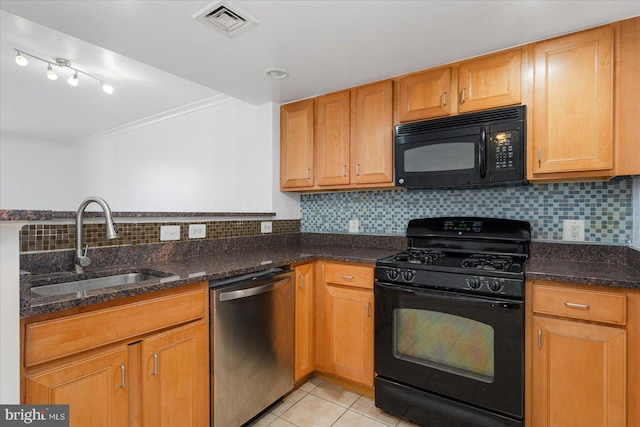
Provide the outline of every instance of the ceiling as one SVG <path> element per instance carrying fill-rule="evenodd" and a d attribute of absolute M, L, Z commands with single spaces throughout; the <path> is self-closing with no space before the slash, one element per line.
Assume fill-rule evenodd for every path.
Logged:
<path fill-rule="evenodd" d="M 0 130 L 3 135 L 30 140 L 72 144 L 141 120 L 185 108 L 197 108 L 234 97 L 255 104 L 289 102 L 527 43 L 634 16 L 640 15 L 640 0 L 624 1 L 509 1 L 329 0 L 232 0 L 231 4 L 238 7 L 259 21 L 258 25 L 230 39 L 192 17 L 214 1 L 120 0 L 116 1 L 0 0 L 1 17 L 0 40 Z M 97 76 L 116 88 L 112 95 L 103 94 L 98 82 L 81 77 L 79 86 L 74 88 L 66 84 L 70 70 L 59 70 L 60 79 L 52 83 L 45 78 L 46 65 L 33 59 L 25 69 L 16 65 L 14 47 L 50 60 L 60 57 L 70 60 L 73 67 Z M 268 68 L 284 68 L 291 74 L 286 80 L 275 80 L 265 77 Z"/>

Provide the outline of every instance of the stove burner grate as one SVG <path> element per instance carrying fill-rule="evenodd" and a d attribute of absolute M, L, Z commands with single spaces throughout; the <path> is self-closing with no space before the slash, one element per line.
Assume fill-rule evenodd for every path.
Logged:
<path fill-rule="evenodd" d="M 393 260 L 400 262 L 406 262 L 414 264 L 432 264 L 442 260 L 445 256 L 444 252 L 435 250 L 418 250 L 414 249 L 394 256 Z"/>
<path fill-rule="evenodd" d="M 488 270 L 510 271 L 513 264 L 513 259 L 509 256 L 479 254 L 478 254 L 474 254 L 462 261 L 462 267 L 466 268 L 470 268 Z"/>

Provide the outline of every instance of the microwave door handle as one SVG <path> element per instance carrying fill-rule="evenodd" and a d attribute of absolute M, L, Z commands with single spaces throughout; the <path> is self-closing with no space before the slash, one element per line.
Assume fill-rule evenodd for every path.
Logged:
<path fill-rule="evenodd" d="M 479 146 L 478 155 L 480 174 L 480 176 L 483 180 L 486 176 L 486 140 L 487 136 L 486 135 L 486 131 L 484 127 L 481 127 L 480 132 L 480 142 Z"/>

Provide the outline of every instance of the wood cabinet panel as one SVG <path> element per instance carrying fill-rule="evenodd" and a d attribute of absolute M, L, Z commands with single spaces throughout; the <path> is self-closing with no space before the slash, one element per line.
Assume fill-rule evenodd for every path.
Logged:
<path fill-rule="evenodd" d="M 458 111 L 461 113 L 510 105 L 520 104 L 522 99 L 522 49 L 513 50 L 467 61 L 460 63 L 459 70 L 458 96 L 459 102 Z"/>
<path fill-rule="evenodd" d="M 316 124 L 315 129 L 315 162 L 316 182 L 318 186 L 337 185 L 345 185 L 350 183 L 350 107 L 350 90 L 345 90 L 316 98 L 315 103 Z"/>
<path fill-rule="evenodd" d="M 451 87 L 452 67 L 443 67 L 427 71 L 408 75 L 397 79 L 396 84 L 398 89 L 397 116 L 399 122 L 407 122 L 445 116 L 451 113 L 452 92 Z"/>
<path fill-rule="evenodd" d="M 391 79 L 381 82 L 360 87 L 353 89 L 351 113 L 351 152 L 353 172 L 352 184 L 358 185 L 375 184 L 393 184 L 393 87 Z"/>
<path fill-rule="evenodd" d="M 533 139 L 530 153 L 537 161 L 532 162 L 534 176 L 556 172 L 600 171 L 604 175 L 612 173 L 613 163 L 613 27 L 606 26 L 534 44 L 534 59 L 533 120 Z"/>
<path fill-rule="evenodd" d="M 314 173 L 313 157 L 314 145 L 313 141 L 314 135 L 314 101 L 310 99 L 282 105 L 280 111 L 280 126 L 281 130 L 280 153 L 280 189 L 292 189 L 312 187 L 314 183 L 313 179 Z"/>
<path fill-rule="evenodd" d="M 311 263 L 295 267 L 295 359 L 294 381 L 298 381 L 311 373 L 315 370 L 315 339 L 314 326 L 315 310 L 314 303 L 315 299 L 314 270 L 314 265 Z"/>
<path fill-rule="evenodd" d="M 622 325 L 626 324 L 626 295 L 622 293 L 586 290 L 566 289 L 556 286 L 537 285 L 534 289 L 533 296 L 533 313 L 540 313 L 599 322 Z"/>
<path fill-rule="evenodd" d="M 129 425 L 129 395 L 130 383 L 128 354 L 126 345 L 107 350 L 99 354 L 77 359 L 70 363 L 33 374 L 27 375 L 25 383 L 25 404 L 70 404 L 69 423 L 70 427 L 121 427 Z"/>
<path fill-rule="evenodd" d="M 326 368 L 328 372 L 368 386 L 373 386 L 374 373 L 373 364 L 373 292 L 369 290 L 336 286 L 327 284 L 325 288 L 325 358 L 327 363 Z"/>
<path fill-rule="evenodd" d="M 143 340 L 142 345 L 143 362 L 146 367 L 143 371 L 143 417 L 145 426 L 163 426 L 205 427 L 209 425 L 209 389 L 208 322 L 197 322 Z"/>
<path fill-rule="evenodd" d="M 533 335 L 538 337 L 538 345 L 534 347 L 532 361 L 535 371 L 532 376 L 532 426 L 537 427 L 549 426 L 578 427 L 589 425 L 625 427 L 626 349 L 626 333 L 624 329 L 534 316 L 533 323 Z"/>
<path fill-rule="evenodd" d="M 172 295 L 162 297 L 66 317 L 27 324 L 25 331 L 25 366 L 29 367 L 44 362 L 70 355 L 160 329 L 206 317 L 206 288 L 188 291 L 178 291 Z M 162 313 L 162 316 L 150 315 L 148 313 Z"/>
<path fill-rule="evenodd" d="M 369 289 L 373 289 L 374 276 L 372 266 L 337 263 L 326 263 L 324 275 L 326 283 L 338 284 L 346 286 L 357 287 Z"/>

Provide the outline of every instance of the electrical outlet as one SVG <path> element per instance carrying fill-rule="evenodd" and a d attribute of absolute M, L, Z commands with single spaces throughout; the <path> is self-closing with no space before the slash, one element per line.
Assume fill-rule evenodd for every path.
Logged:
<path fill-rule="evenodd" d="M 169 241 L 180 240 L 180 228 L 179 224 L 174 226 L 161 226 L 160 233 L 160 241 Z"/>
<path fill-rule="evenodd" d="M 206 236 L 206 225 L 204 224 L 189 224 L 189 228 L 188 235 L 189 238 L 205 238 Z"/>
<path fill-rule="evenodd" d="M 357 233 L 359 230 L 359 220 L 349 220 L 348 227 L 348 231 L 351 233 Z"/>
<path fill-rule="evenodd" d="M 563 240 L 568 241 L 585 241 L 585 220 L 563 220 Z"/>
<path fill-rule="evenodd" d="M 272 233 L 272 222 L 270 221 L 265 221 L 261 222 L 261 233 Z"/>

